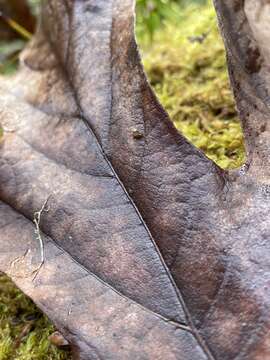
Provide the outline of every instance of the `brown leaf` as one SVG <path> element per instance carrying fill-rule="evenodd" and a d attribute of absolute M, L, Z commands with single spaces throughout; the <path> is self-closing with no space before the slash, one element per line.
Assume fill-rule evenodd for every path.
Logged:
<path fill-rule="evenodd" d="M 0 151 L 1 245 L 0 270 L 6 272 L 49 316 L 82 359 L 267 359 L 270 353 L 267 343 L 269 335 L 269 259 L 267 255 L 268 223 L 268 169 L 255 160 L 239 172 L 228 173 L 221 170 L 177 132 L 153 94 L 144 75 L 133 34 L 133 0 L 95 1 L 48 0 L 44 5 L 40 30 L 22 57 L 21 70 L 12 81 L 3 79 L 1 83 L 1 121 L 4 131 Z M 249 38 L 249 20 L 243 13 L 242 2 L 231 0 L 225 3 L 217 0 L 216 4 L 226 38 L 237 34 L 243 43 Z M 237 44 L 228 44 L 231 72 L 237 73 L 253 105 L 261 101 L 256 91 L 257 83 L 252 76 L 259 68 L 252 52 L 245 55 L 250 65 L 242 68 L 233 51 Z M 259 159 L 264 150 L 260 138 L 241 112 L 251 150 Z M 38 240 L 34 237 L 37 230 L 45 243 L 45 262 L 33 278 L 40 257 Z M 39 211 L 47 199 L 47 210 L 42 212 L 39 230 L 32 223 L 35 212 Z M 226 24 L 235 17 L 240 27 L 236 29 Z M 237 98 L 239 108 L 246 98 L 240 91 Z M 267 114 L 267 106 L 260 113 Z M 251 117 L 257 115 L 250 110 Z"/>

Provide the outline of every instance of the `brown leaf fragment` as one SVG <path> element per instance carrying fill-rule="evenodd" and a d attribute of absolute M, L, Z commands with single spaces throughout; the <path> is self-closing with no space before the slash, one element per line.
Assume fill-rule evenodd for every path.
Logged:
<path fill-rule="evenodd" d="M 20 345 L 24 337 L 28 335 L 30 332 L 33 326 L 33 322 L 29 322 L 31 323 L 26 324 L 23 328 L 21 332 L 17 337 L 15 340 L 14 344 L 14 348 L 16 349 L 19 348 Z"/>
<path fill-rule="evenodd" d="M 56 331 L 50 335 L 48 339 L 52 344 L 60 348 L 69 346 L 69 344 L 67 340 L 64 337 L 59 331 Z"/>

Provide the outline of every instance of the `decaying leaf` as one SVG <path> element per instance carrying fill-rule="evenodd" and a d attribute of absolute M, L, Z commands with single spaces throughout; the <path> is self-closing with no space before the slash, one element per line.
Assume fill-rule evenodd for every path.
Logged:
<path fill-rule="evenodd" d="M 270 6 L 262 1 L 255 18 L 251 11 L 253 0 L 216 0 L 216 6 L 227 49 L 231 77 L 247 141 L 248 162 L 240 171 L 226 172 L 219 168 L 177 132 L 151 90 L 145 77 L 134 38 L 134 5 L 132 0 L 49 0 L 44 2 L 39 30 L 21 58 L 21 69 L 12 80 L 1 79 L 1 122 L 3 130 L 0 151 L 0 228 L 0 270 L 8 274 L 13 280 L 55 323 L 63 335 L 73 346 L 74 356 L 83 359 L 257 359 L 270 359 L 269 337 L 270 259 L 268 254 L 269 224 L 269 178 L 267 165 L 268 145 L 268 50 L 263 19 L 269 18 Z M 45 245 L 45 263 L 38 269 L 40 258 L 40 236 Z M 37 228 L 33 222 L 34 216 L 47 202 Z"/>

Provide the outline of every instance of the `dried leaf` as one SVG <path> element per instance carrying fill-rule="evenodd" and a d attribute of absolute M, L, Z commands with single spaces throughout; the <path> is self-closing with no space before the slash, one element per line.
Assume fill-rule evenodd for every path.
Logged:
<path fill-rule="evenodd" d="M 49 0 L 44 4 L 40 29 L 22 56 L 21 69 L 12 80 L 1 80 L 1 121 L 4 133 L 1 139 L 0 158 L 1 237 L 0 270 L 6 272 L 37 304 L 55 323 L 65 338 L 72 344 L 75 354 L 82 359 L 266 359 L 270 354 L 267 344 L 269 331 L 269 262 L 267 254 L 268 224 L 268 170 L 249 156 L 249 165 L 237 172 L 225 172 L 219 168 L 177 132 L 153 94 L 144 75 L 133 34 L 134 20 L 132 0 L 94 1 Z M 216 5 L 225 37 L 249 38 L 249 18 L 243 15 L 242 1 L 217 1 Z M 254 89 L 258 86 L 249 67 L 239 69 L 239 61 L 232 49 L 239 43 L 227 42 L 230 71 L 241 78 L 241 89 L 250 95 L 249 107 L 262 101 Z M 250 129 L 246 113 L 241 112 L 250 151 L 259 160 L 264 151 L 259 134 Z M 35 274 L 40 258 L 39 243 L 36 232 L 45 244 L 45 262 Z M 46 209 L 42 213 L 37 228 L 33 223 L 34 215 L 46 203 Z M 247 98 L 240 90 L 236 97 L 239 108 Z M 226 25 L 235 18 L 241 28 Z M 245 54 L 247 61 L 252 61 L 252 52 Z M 259 112 L 267 116 L 268 107 Z M 257 115 L 251 108 L 250 117 Z"/>

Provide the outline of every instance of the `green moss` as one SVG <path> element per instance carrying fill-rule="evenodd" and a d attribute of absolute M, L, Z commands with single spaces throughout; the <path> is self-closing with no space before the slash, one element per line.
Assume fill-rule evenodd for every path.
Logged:
<path fill-rule="evenodd" d="M 138 40 L 142 50 L 144 65 L 150 81 L 163 105 L 167 110 L 176 126 L 192 143 L 203 151 L 223 168 L 234 168 L 240 166 L 244 161 L 245 156 L 242 133 L 229 83 L 226 64 L 224 46 L 218 31 L 215 12 L 213 6 L 209 4 L 204 6 L 193 5 L 183 8 L 174 6 L 174 11 L 163 20 L 163 26 L 156 31 L 151 42 L 147 36 L 142 36 L 143 32 L 141 23 L 138 33 Z M 180 12 L 177 22 L 177 12 Z"/>
<path fill-rule="evenodd" d="M 49 321 L 36 307 L 29 298 L 22 294 L 6 276 L 0 275 L 0 360 L 66 360 L 71 358 L 69 352 L 59 350 L 48 341 L 48 336 L 55 331 L 54 327 Z"/>

